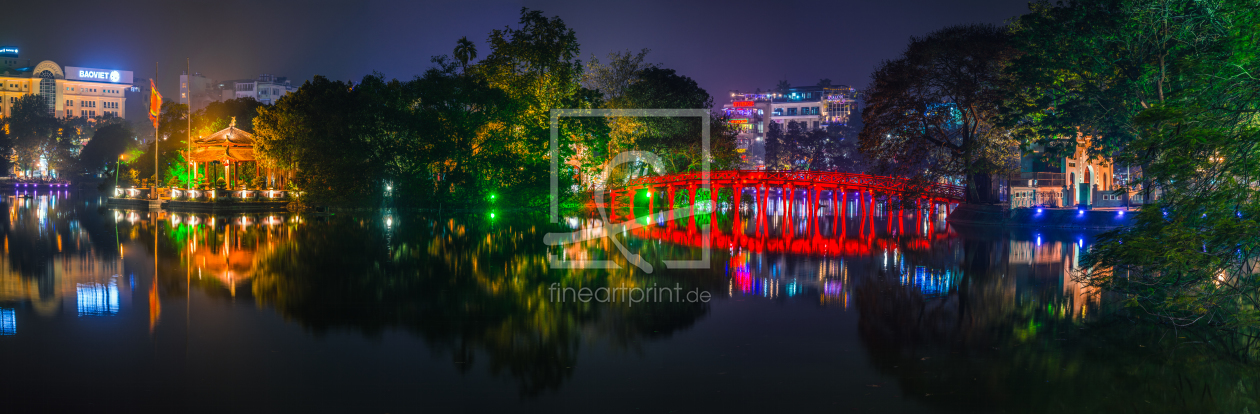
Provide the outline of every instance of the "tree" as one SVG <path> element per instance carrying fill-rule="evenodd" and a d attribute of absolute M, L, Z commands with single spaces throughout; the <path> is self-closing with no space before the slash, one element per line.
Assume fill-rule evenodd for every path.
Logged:
<path fill-rule="evenodd" d="M 130 163 L 142 179 L 151 179 L 155 177 L 162 182 L 156 183 L 165 186 L 172 177 L 166 176 L 167 170 L 183 160 L 181 153 L 188 151 L 188 105 L 167 101 L 162 104 L 159 118 L 158 141 L 154 141 L 152 137 L 140 137 L 148 143 L 142 145 L 143 152 Z M 155 159 L 155 145 L 159 153 Z"/>
<path fill-rule="evenodd" d="M 636 54 L 629 51 L 621 52 L 613 52 L 609 54 L 607 64 L 603 64 L 596 58 L 592 56 L 585 69 L 583 75 L 582 86 L 588 89 L 599 91 L 602 95 L 605 108 L 629 108 L 628 103 L 621 99 L 632 85 L 639 80 L 641 73 L 646 69 L 659 67 L 655 64 L 644 62 L 649 49 L 643 49 Z"/>
<path fill-rule="evenodd" d="M 1092 138 L 1089 154 L 1113 157 L 1117 162 L 1141 166 L 1141 177 L 1136 181 L 1148 202 L 1155 193 L 1159 198 L 1136 213 L 1131 226 L 1102 234 L 1082 259 L 1082 279 L 1092 286 L 1121 294 L 1135 315 L 1179 327 L 1206 326 L 1230 330 L 1253 338 L 1260 319 L 1260 281 L 1254 268 L 1260 255 L 1260 134 L 1255 115 L 1260 109 L 1260 84 L 1253 75 L 1258 70 L 1256 28 L 1260 20 L 1253 3 L 1239 1 L 1199 2 L 1106 0 L 1084 0 L 1050 5 L 1042 2 L 1015 24 L 1015 38 L 1022 55 L 1010 65 L 1010 76 L 1023 87 L 1009 97 L 1009 121 L 1029 140 L 1079 129 Z"/>
<path fill-rule="evenodd" d="M 460 62 L 461 68 L 466 70 L 470 61 L 476 58 L 477 54 L 476 45 L 465 36 L 458 40 L 453 53 L 456 59 Z"/>
<path fill-rule="evenodd" d="M 460 76 L 453 65 L 441 59 L 413 84 L 420 103 L 416 110 L 416 122 L 427 127 L 419 129 L 417 174 L 403 185 L 410 193 L 426 199 L 444 200 L 453 203 L 470 203 L 488 198 L 491 194 L 509 200 L 528 199 L 527 195 L 515 193 L 519 190 L 503 184 L 516 181 L 526 162 L 510 150 L 513 143 L 509 125 L 523 105 L 509 98 L 504 90 L 492 87 L 486 79 L 474 76 Z"/>
<path fill-rule="evenodd" d="M 16 151 L 18 168 L 29 174 L 33 174 L 40 170 L 49 167 L 49 162 L 59 155 L 57 146 L 59 121 L 49 112 L 46 99 L 40 94 L 28 94 L 18 98 L 12 107 L 11 116 L 5 119 L 11 144 Z"/>
<path fill-rule="evenodd" d="M 787 94 L 791 87 L 790 83 L 785 79 L 778 82 L 776 86 L 775 91 L 780 94 Z"/>
<path fill-rule="evenodd" d="M 134 143 L 134 134 L 131 130 L 129 125 L 124 123 L 114 123 L 96 130 L 92 137 L 80 152 L 78 159 L 79 170 L 87 173 L 98 174 L 103 172 L 124 153 L 128 150 L 129 146 Z"/>
<path fill-rule="evenodd" d="M 256 149 L 267 165 L 296 171 L 293 182 L 305 192 L 308 201 L 325 204 L 353 206 L 378 206 L 389 178 L 397 174 L 390 171 L 396 166 L 394 159 L 412 157 L 400 143 L 414 139 L 414 131 L 409 127 L 408 104 L 413 101 L 407 87 L 399 81 L 386 81 L 378 74 L 365 76 L 358 85 L 317 76 L 273 106 L 260 108 L 255 123 Z"/>
<path fill-rule="evenodd" d="M 770 123 L 766 137 L 766 168 L 776 170 L 803 170 L 826 171 L 835 170 L 840 143 L 843 138 L 838 128 L 833 130 L 809 129 L 806 122 L 788 121 L 786 128 L 781 123 Z"/>
<path fill-rule="evenodd" d="M 250 132 L 254 131 L 253 122 L 258 113 L 258 109 L 266 106 L 253 98 L 239 98 L 229 100 L 212 102 L 194 115 L 193 124 L 194 137 L 208 135 L 228 127 L 231 121 L 235 119 L 237 128 Z"/>
<path fill-rule="evenodd" d="M 531 200 L 519 200 L 523 204 L 541 206 L 547 202 L 550 191 L 550 110 L 559 108 L 592 109 L 599 103 L 598 93 L 581 86 L 583 64 L 577 58 L 580 50 L 575 33 L 558 17 L 547 18 L 539 11 L 522 8 L 518 28 L 508 27 L 493 31 L 489 36 L 490 53 L 473 69 L 493 87 L 501 89 L 520 106 L 510 124 L 511 144 L 502 149 L 503 158 L 520 161 L 519 173 L 498 178 L 501 188 L 519 191 L 521 195 L 534 194 Z M 594 119 L 566 118 L 558 121 L 558 155 L 561 160 L 571 159 L 580 148 L 594 148 L 601 139 L 591 132 Z M 560 190 L 566 189 L 571 176 L 562 173 Z"/>
<path fill-rule="evenodd" d="M 862 116 L 864 127 L 859 136 L 861 149 L 880 163 L 881 170 L 888 173 L 919 179 L 926 182 L 965 177 L 970 201 L 990 202 L 997 199 L 990 192 L 989 175 L 1005 172 L 1018 161 L 1017 144 L 1007 129 L 998 124 L 999 108 L 1003 98 L 1002 69 L 1012 54 L 1007 29 L 979 24 L 948 27 L 921 38 L 915 36 L 901 57 L 881 63 L 872 75 L 872 83 L 863 94 L 867 97 Z"/>

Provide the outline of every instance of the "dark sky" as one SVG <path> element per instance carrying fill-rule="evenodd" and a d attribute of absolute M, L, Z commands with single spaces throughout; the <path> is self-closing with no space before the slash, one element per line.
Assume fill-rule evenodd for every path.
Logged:
<path fill-rule="evenodd" d="M 19 46 L 23 60 L 55 60 L 58 64 L 134 71 L 137 78 L 152 77 L 155 62 L 161 62 L 160 89 L 170 98 L 177 92 L 177 77 L 184 68 L 184 57 L 191 58 L 193 70 L 219 80 L 253 78 L 263 73 L 288 76 L 299 82 L 318 74 L 336 79 L 355 80 L 375 70 L 391 78 L 410 78 L 424 71 L 433 55 L 448 54 L 461 35 L 478 42 L 481 57 L 489 51 L 484 41 L 491 30 L 515 24 L 522 5 L 561 17 L 576 31 L 585 61 L 591 54 L 602 58 L 614 50 L 652 49 L 648 59 L 692 77 L 722 104 L 731 89 L 769 88 L 785 76 L 793 85 L 812 85 L 822 78 L 862 88 L 875 64 L 900 54 L 910 36 L 924 34 L 947 25 L 976 22 L 999 23 L 1026 11 L 1027 0 L 722 1 L 646 0 L 612 2 L 544 0 L 505 1 L 471 0 L 428 2 L 386 1 L 176 1 L 115 1 L 17 2 L 5 6 L 0 26 L 0 45 Z"/>

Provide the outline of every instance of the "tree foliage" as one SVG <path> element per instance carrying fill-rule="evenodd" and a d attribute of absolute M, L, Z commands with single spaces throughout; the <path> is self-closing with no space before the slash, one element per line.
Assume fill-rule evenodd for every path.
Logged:
<path fill-rule="evenodd" d="M 977 24 L 947 27 L 922 37 L 914 37 L 900 58 L 881 63 L 872 75 L 871 85 L 863 93 L 867 101 L 862 113 L 863 128 L 859 136 L 862 150 L 879 162 L 883 172 L 932 181 L 966 176 L 972 200 L 989 199 L 988 195 L 977 191 L 977 187 L 984 188 L 989 174 L 1007 172 L 1017 161 L 1017 145 L 1006 128 L 999 124 L 999 108 L 1003 98 L 1002 68 L 1012 55 L 1007 29 L 990 25 Z M 978 187 L 976 179 L 983 180 Z"/>
<path fill-rule="evenodd" d="M 1260 257 L 1260 151 L 1260 126 L 1257 122 L 1260 82 L 1255 77 L 1260 40 L 1255 30 L 1260 21 L 1253 1 L 1184 1 L 1088 0 L 1037 5 L 1016 24 L 1015 38 L 1022 55 L 1011 65 L 1011 75 L 1022 87 L 1010 97 L 1010 119 L 1027 141 L 1077 128 L 1094 138 L 1089 152 L 1141 167 L 1141 177 L 1129 183 L 1159 197 L 1156 203 L 1143 206 L 1130 227 L 1103 234 L 1084 260 L 1083 280 L 1094 286 L 1123 294 L 1138 314 L 1181 326 L 1203 325 L 1254 330 L 1260 320 L 1260 280 L 1254 267 Z"/>
<path fill-rule="evenodd" d="M 356 84 L 318 77 L 270 107 L 262 107 L 255 121 L 257 150 L 272 166 L 295 171 L 294 182 L 312 203 L 343 205 L 374 205 L 385 200 L 408 206 L 437 207 L 441 205 L 543 207 L 551 198 L 552 118 L 553 109 L 638 108 L 709 108 L 713 98 L 691 79 L 669 70 L 642 64 L 642 56 L 614 55 L 610 69 L 596 63 L 585 73 L 576 36 L 561 19 L 523 8 L 518 26 L 492 31 L 486 57 L 474 63 L 475 47 L 464 39 L 457 43 L 455 61 L 445 55 L 433 58 L 433 66 L 412 81 L 386 81 L 382 75 L 371 75 Z M 579 183 L 587 190 L 599 185 L 598 171 L 618 152 L 633 147 L 661 153 L 675 171 L 693 170 L 706 159 L 719 164 L 733 160 L 733 134 L 720 118 L 711 118 L 710 133 L 717 138 L 709 154 L 701 153 L 699 120 L 630 120 L 624 143 L 611 138 L 610 120 L 601 117 L 581 116 L 557 118 L 556 133 L 561 199 Z M 600 89 L 584 88 L 583 82 Z"/>

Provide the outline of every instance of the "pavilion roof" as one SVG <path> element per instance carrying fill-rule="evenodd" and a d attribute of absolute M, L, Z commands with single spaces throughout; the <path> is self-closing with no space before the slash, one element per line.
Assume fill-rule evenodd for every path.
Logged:
<path fill-rule="evenodd" d="M 252 147 L 235 147 L 213 146 L 206 146 L 202 147 L 194 147 L 192 151 L 191 160 L 199 163 L 228 160 L 237 162 L 256 161 L 255 155 Z"/>
<path fill-rule="evenodd" d="M 252 134 L 234 127 L 234 125 L 204 137 L 194 139 L 192 144 L 195 146 L 205 146 L 254 147 L 254 140 Z"/>

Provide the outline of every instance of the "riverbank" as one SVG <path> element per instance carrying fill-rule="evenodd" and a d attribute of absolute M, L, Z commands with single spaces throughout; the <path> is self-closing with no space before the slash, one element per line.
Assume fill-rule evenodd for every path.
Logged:
<path fill-rule="evenodd" d="M 964 204 L 957 207 L 946 220 L 953 224 L 980 225 L 1016 227 L 1059 228 L 1084 229 L 1111 229 L 1125 227 L 1131 224 L 1131 219 L 1135 212 L 1122 209 L 1097 209 L 1089 210 L 1042 208 L 1011 208 L 999 205 L 968 205 Z"/>
<path fill-rule="evenodd" d="M 288 201 L 246 201 L 230 200 L 202 201 L 157 200 L 118 198 L 110 197 L 107 201 L 107 206 L 138 210 L 150 209 L 155 210 L 160 208 L 171 211 L 192 212 L 265 212 L 287 211 Z"/>

